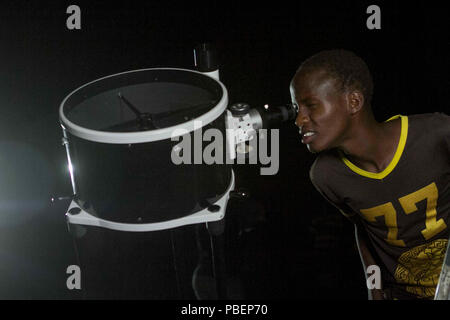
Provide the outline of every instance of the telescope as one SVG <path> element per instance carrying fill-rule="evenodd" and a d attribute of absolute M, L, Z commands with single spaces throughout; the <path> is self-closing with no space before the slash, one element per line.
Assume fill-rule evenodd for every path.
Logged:
<path fill-rule="evenodd" d="M 230 198 L 247 199 L 248 193 L 235 186 L 235 177 L 231 162 L 241 153 L 249 153 L 244 145 L 257 136 L 258 130 L 273 127 L 296 117 L 296 109 L 290 104 L 274 107 L 253 107 L 243 102 L 230 104 L 226 86 L 220 81 L 217 53 L 210 44 L 202 44 L 194 49 L 194 69 L 166 68 L 151 68 L 128 71 L 106 76 L 83 85 L 67 95 L 60 105 L 59 114 L 73 195 L 66 197 L 54 197 L 52 201 L 70 199 L 66 215 L 68 229 L 74 239 L 78 262 L 81 272 L 83 297 L 89 298 L 203 299 L 194 280 L 199 261 L 205 251 L 209 258 L 214 298 L 226 298 L 224 254 L 226 210 Z M 222 135 L 223 141 L 213 152 L 214 157 L 223 154 L 223 161 L 212 163 L 174 163 L 174 155 L 180 157 L 204 155 L 208 143 L 203 139 L 183 150 L 179 140 L 190 139 L 195 140 L 206 130 Z"/>

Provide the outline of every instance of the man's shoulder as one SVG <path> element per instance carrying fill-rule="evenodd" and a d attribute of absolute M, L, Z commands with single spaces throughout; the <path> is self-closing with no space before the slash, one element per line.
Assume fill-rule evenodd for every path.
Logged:
<path fill-rule="evenodd" d="M 327 151 L 319 153 L 315 160 L 310 169 L 310 177 L 314 184 L 320 184 L 326 180 L 327 176 L 330 172 L 334 172 L 339 166 L 341 161 L 338 152 L 334 150 L 329 150 L 331 151 Z"/>
<path fill-rule="evenodd" d="M 340 188 L 345 180 L 345 167 L 337 150 L 332 150 L 325 152 L 321 152 L 317 157 L 310 169 L 310 179 L 312 183 L 322 196 L 323 196 L 346 216 L 348 216 L 350 211 L 345 205 L 337 192 Z"/>
<path fill-rule="evenodd" d="M 408 126 L 411 133 L 407 135 L 412 138 L 420 144 L 425 140 L 428 145 L 435 145 L 433 142 L 436 142 L 436 146 L 437 145 L 441 145 L 443 141 L 448 141 L 450 134 L 450 117 L 444 113 L 433 113 L 417 114 L 408 116 Z"/>
<path fill-rule="evenodd" d="M 413 125 L 431 127 L 436 126 L 440 127 L 442 125 L 450 125 L 450 116 L 444 113 L 440 112 L 436 112 L 432 113 L 414 114 L 408 116 L 409 122 L 409 123 Z"/>

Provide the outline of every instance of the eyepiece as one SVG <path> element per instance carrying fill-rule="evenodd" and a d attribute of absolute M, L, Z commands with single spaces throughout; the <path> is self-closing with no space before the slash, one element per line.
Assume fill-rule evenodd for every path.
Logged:
<path fill-rule="evenodd" d="M 272 128 L 280 126 L 282 122 L 288 121 L 290 120 L 294 120 L 297 114 L 297 110 L 293 104 L 289 103 L 289 104 L 279 106 L 264 108 L 256 108 L 260 114 L 263 121 L 263 128 Z"/>

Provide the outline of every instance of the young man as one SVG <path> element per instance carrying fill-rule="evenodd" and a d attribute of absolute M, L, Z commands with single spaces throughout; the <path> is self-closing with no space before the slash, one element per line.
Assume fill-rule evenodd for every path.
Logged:
<path fill-rule="evenodd" d="M 371 75 L 364 61 L 351 52 L 340 50 L 322 51 L 309 58 L 300 66 L 292 80 L 290 88 L 293 103 L 298 109 L 296 124 L 300 129 L 302 143 L 306 145 L 309 151 L 319 155 L 310 169 L 310 178 L 317 190 L 355 224 L 356 237 L 364 269 L 371 265 L 379 266 L 382 274 L 382 289 L 369 290 L 369 299 L 396 299 L 433 298 L 438 280 L 449 237 L 450 189 L 450 117 L 441 113 L 435 113 L 405 116 L 401 115 L 395 116 L 382 123 L 376 121 L 371 109 L 371 99 L 373 88 Z"/>

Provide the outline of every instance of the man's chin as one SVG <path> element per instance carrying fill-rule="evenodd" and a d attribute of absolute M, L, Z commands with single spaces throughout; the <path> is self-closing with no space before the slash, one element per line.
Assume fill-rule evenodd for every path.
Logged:
<path fill-rule="evenodd" d="M 307 148 L 309 152 L 314 154 L 320 152 L 320 151 L 315 148 L 310 144 L 307 144 Z"/>
<path fill-rule="evenodd" d="M 332 148 L 328 147 L 314 145 L 311 143 L 306 145 L 309 152 L 315 154 L 325 151 L 329 150 Z"/>

